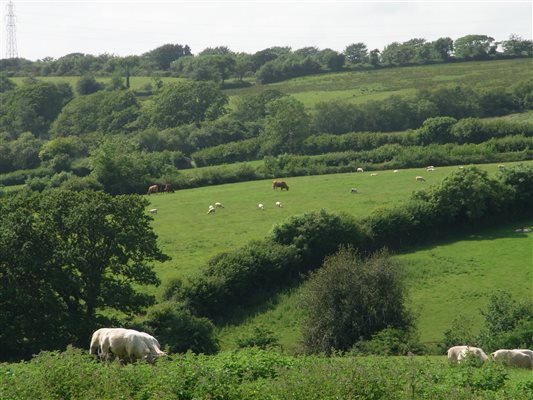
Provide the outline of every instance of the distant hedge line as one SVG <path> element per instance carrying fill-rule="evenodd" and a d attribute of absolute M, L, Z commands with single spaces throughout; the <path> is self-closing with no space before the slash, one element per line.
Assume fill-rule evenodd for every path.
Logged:
<path fill-rule="evenodd" d="M 454 172 L 443 180 L 441 184 L 416 193 L 407 202 L 395 207 L 379 209 L 366 218 L 357 220 L 347 215 L 330 213 L 325 210 L 315 211 L 292 217 L 274 227 L 267 237 L 262 240 L 251 242 L 233 251 L 220 254 L 211 259 L 202 273 L 195 276 L 177 290 L 176 296 L 196 314 L 218 320 L 240 307 L 249 307 L 275 291 L 297 282 L 302 275 L 320 266 L 325 257 L 336 251 L 342 245 L 352 245 L 362 253 L 367 254 L 383 247 L 395 249 L 442 235 L 450 228 L 454 229 L 491 220 L 496 217 L 533 216 L 533 166 L 521 165 L 501 172 L 495 179 L 476 167 L 470 167 Z"/>

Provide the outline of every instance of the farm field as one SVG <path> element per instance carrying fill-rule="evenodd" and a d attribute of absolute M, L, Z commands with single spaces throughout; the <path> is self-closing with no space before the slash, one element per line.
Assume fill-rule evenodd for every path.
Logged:
<path fill-rule="evenodd" d="M 172 256 L 172 261 L 155 266 L 163 285 L 174 277 L 186 278 L 203 267 L 211 257 L 221 252 L 235 249 L 251 240 L 263 238 L 274 225 L 292 215 L 322 208 L 335 212 L 344 212 L 359 218 L 367 215 L 377 207 L 390 206 L 407 199 L 413 191 L 439 182 L 458 167 L 438 167 L 431 173 L 419 168 L 400 170 L 397 174 L 390 171 L 378 171 L 376 177 L 367 172 L 287 178 L 290 191 L 272 191 L 270 180 L 231 184 L 178 191 L 173 194 L 151 195 L 149 208 L 158 208 L 153 224 L 163 251 Z M 408 272 L 410 306 L 419 314 L 418 323 L 422 341 L 429 344 L 440 340 L 459 310 L 479 328 L 482 319 L 479 309 L 484 307 L 492 292 L 498 289 L 511 291 L 520 299 L 532 294 L 533 289 L 532 252 L 533 236 L 529 234 L 516 234 L 513 230 L 514 225 L 510 225 L 457 236 L 448 240 L 412 249 L 396 256 L 405 264 Z M 299 328 L 298 288 L 290 292 L 280 294 L 253 317 L 239 325 L 222 327 L 219 331 L 222 347 L 227 349 L 235 347 L 235 339 L 258 325 L 267 326 L 276 333 L 285 349 L 294 351 L 298 349 Z M 225 207 L 208 216 L 207 206 L 219 200 Z M 494 174 L 498 171 L 496 163 L 477 166 Z M 421 174 L 427 178 L 425 183 L 416 182 L 414 177 Z M 282 201 L 284 208 L 275 208 L 275 201 Z M 357 187 L 359 194 L 350 193 L 350 187 Z M 261 202 L 266 206 L 262 212 L 256 206 Z M 533 226 L 533 221 L 522 221 L 525 226 Z"/>
<path fill-rule="evenodd" d="M 513 59 L 507 60 L 483 61 L 389 68 L 366 71 L 351 71 L 313 75 L 265 85 L 258 84 L 245 88 L 223 90 L 230 97 L 229 108 L 234 106 L 236 98 L 250 94 L 257 94 L 265 90 L 274 89 L 290 94 L 301 101 L 309 111 L 319 102 L 338 100 L 348 101 L 352 103 L 363 103 L 370 100 L 380 100 L 393 95 L 408 95 L 422 89 L 433 89 L 444 86 L 463 84 L 474 88 L 509 87 L 520 81 L 531 77 L 530 71 L 533 66 L 531 59 Z M 131 76 L 130 81 L 131 90 L 141 90 L 149 83 L 153 85 L 153 78 L 145 76 Z M 69 82 L 74 88 L 79 76 L 54 76 L 52 77 L 38 77 L 38 79 L 49 82 Z M 182 78 L 162 77 L 163 83 L 180 80 Z M 99 82 L 108 83 L 112 77 L 96 77 Z M 12 80 L 19 85 L 24 81 L 24 77 L 13 77 Z"/>

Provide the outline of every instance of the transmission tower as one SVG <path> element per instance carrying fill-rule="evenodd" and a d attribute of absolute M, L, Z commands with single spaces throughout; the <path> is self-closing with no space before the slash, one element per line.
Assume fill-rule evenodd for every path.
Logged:
<path fill-rule="evenodd" d="M 6 45 L 5 58 L 18 58 L 17 46 L 16 39 L 16 26 L 15 22 L 16 18 L 14 12 L 14 6 L 12 1 L 8 1 L 6 8 L 6 13 L 5 17 L 6 21 Z"/>

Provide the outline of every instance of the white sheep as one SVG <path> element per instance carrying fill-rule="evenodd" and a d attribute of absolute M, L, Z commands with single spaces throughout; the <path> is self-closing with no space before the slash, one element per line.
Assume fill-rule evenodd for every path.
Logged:
<path fill-rule="evenodd" d="M 358 193 L 358 190 L 355 188 L 351 188 L 351 193 Z"/>
<path fill-rule="evenodd" d="M 278 201 L 275 203 L 276 207 L 281 208 L 282 208 L 282 203 L 279 201 Z"/>
<path fill-rule="evenodd" d="M 370 176 L 376 176 L 379 174 L 375 173 L 371 173 Z"/>
<path fill-rule="evenodd" d="M 157 214 L 157 210 L 158 211 L 155 207 L 154 209 L 150 209 L 149 212 L 149 213 L 153 214 Z"/>
<path fill-rule="evenodd" d="M 396 169 L 392 171 L 395 173 L 398 173 L 400 171 Z"/>
<path fill-rule="evenodd" d="M 421 176 L 416 176 L 416 181 L 424 182 L 426 181 L 425 178 L 424 178 Z"/>
<path fill-rule="evenodd" d="M 213 205 L 209 205 L 208 209 L 207 214 L 215 213 L 215 211 L 216 211 L 214 206 Z"/>
<path fill-rule="evenodd" d="M 216 207 L 214 208 L 224 208 L 223 204 L 219 202 L 215 202 L 214 206 Z"/>
<path fill-rule="evenodd" d="M 497 168 L 501 169 L 505 169 L 505 165 L 501 164 L 497 166 L 499 167 Z"/>
<path fill-rule="evenodd" d="M 359 167 L 358 167 L 356 171 L 357 172 L 364 172 L 363 168 Z"/>
<path fill-rule="evenodd" d="M 264 205 L 265 204 L 259 203 L 258 206 L 258 208 L 264 211 L 265 210 Z"/>
<path fill-rule="evenodd" d="M 430 166 L 426 167 L 426 170 L 429 171 L 434 171 L 435 169 L 435 167 L 433 166 Z"/>

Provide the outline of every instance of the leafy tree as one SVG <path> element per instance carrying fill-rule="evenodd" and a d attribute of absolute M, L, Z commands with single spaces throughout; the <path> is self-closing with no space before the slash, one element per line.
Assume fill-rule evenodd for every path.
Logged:
<path fill-rule="evenodd" d="M 421 128 L 417 130 L 417 135 L 421 144 L 426 145 L 433 143 L 449 143 L 451 138 L 451 129 L 457 122 L 456 118 L 448 117 L 433 117 L 435 118 L 430 118 L 424 121 Z"/>
<path fill-rule="evenodd" d="M 512 92 L 516 103 L 523 109 L 533 109 L 533 79 L 529 79 L 531 80 L 523 81 L 518 83 L 512 88 Z"/>
<path fill-rule="evenodd" d="M 453 41 L 450 37 L 446 37 L 444 38 L 440 38 L 433 42 L 432 43 L 433 46 L 436 52 L 439 56 L 442 61 L 448 61 L 452 53 L 454 48 L 453 45 Z"/>
<path fill-rule="evenodd" d="M 198 125 L 203 121 L 216 119 L 224 113 L 228 99 L 226 95 L 222 93 L 218 86 L 212 82 L 200 82 L 182 81 L 182 82 L 164 85 L 162 89 L 153 97 L 153 105 L 149 111 L 150 125 L 162 129 L 175 127 L 184 124 L 195 123 Z"/>
<path fill-rule="evenodd" d="M 362 42 L 358 42 L 347 46 L 344 51 L 344 55 L 345 55 L 347 60 L 351 63 L 356 64 L 364 63 L 368 61 L 368 50 L 366 45 Z"/>
<path fill-rule="evenodd" d="M 272 101 L 267 104 L 267 114 L 264 131 L 262 134 L 262 153 L 269 155 L 274 155 L 286 152 L 297 154 L 301 151 L 303 142 L 310 134 L 310 118 L 305 111 L 303 104 L 291 97 L 285 97 Z"/>
<path fill-rule="evenodd" d="M 368 340 L 376 333 L 388 327 L 399 328 L 409 328 L 412 324 L 412 319 L 406 308 L 406 293 L 403 282 L 403 272 L 399 265 L 384 251 L 375 254 L 364 261 L 352 248 L 342 248 L 335 254 L 326 259 L 322 268 L 313 273 L 306 285 L 302 303 L 306 314 L 303 326 L 303 344 L 306 351 L 310 353 L 324 352 L 328 354 L 335 350 L 347 351 L 359 340 Z"/>
<path fill-rule="evenodd" d="M 372 66 L 377 67 L 380 63 L 380 51 L 379 49 L 375 49 L 369 52 L 369 62 Z"/>
<path fill-rule="evenodd" d="M 11 80 L 4 74 L 0 74 L 0 93 L 2 93 L 13 89 L 16 87 L 15 83 Z"/>
<path fill-rule="evenodd" d="M 503 54 L 507 55 L 516 56 L 533 56 L 533 40 L 526 40 L 519 36 L 514 34 L 511 34 L 508 40 L 502 42 Z"/>
<path fill-rule="evenodd" d="M 343 68 L 345 62 L 345 58 L 344 54 L 335 51 L 330 49 L 325 49 L 320 51 L 317 56 L 321 63 L 329 69 L 333 71 L 337 71 Z"/>
<path fill-rule="evenodd" d="M 146 59 L 151 63 L 157 68 L 161 70 L 169 70 L 171 62 L 181 57 L 188 56 L 192 55 L 191 51 L 188 45 L 183 46 L 178 44 L 165 44 L 142 55 L 142 57 Z"/>
<path fill-rule="evenodd" d="M 454 44 L 456 57 L 466 59 L 483 59 L 488 57 L 495 52 L 495 46 L 493 47 L 494 38 L 484 35 L 467 35 L 457 39 Z"/>
<path fill-rule="evenodd" d="M 243 121 L 256 121 L 264 118 L 267 114 L 266 107 L 268 103 L 276 99 L 286 96 L 283 92 L 275 89 L 268 89 L 256 95 L 250 95 L 237 97 L 235 103 L 236 103 L 233 111 L 231 115 L 237 119 Z"/>
<path fill-rule="evenodd" d="M 157 285 L 159 281 L 149 263 L 156 261 L 164 261 L 168 259 L 157 247 L 156 237 L 150 225 L 150 219 L 145 210 L 149 202 L 137 196 L 123 196 L 113 197 L 102 192 L 87 191 L 79 192 L 53 190 L 42 194 L 22 192 L 2 199 L 0 203 L 0 281 L 2 289 L 0 293 L 0 337 L 1 359 L 27 357 L 41 350 L 62 348 L 71 343 L 85 347 L 95 324 L 106 319 L 102 314 L 103 308 L 109 308 L 131 315 L 154 302 L 153 297 L 136 291 L 137 285 Z"/>
<path fill-rule="evenodd" d="M 0 127 L 9 133 L 13 139 L 23 132 L 29 131 L 38 137 L 46 134 L 51 124 L 60 112 L 63 107 L 73 96 L 72 91 L 68 85 L 56 85 L 49 83 L 37 82 L 22 86 L 10 91 L 4 93 L 1 100 L 2 104 L 0 111 Z"/>
<path fill-rule="evenodd" d="M 93 75 L 85 75 L 78 80 L 76 84 L 76 90 L 79 95 L 85 95 L 93 93 L 104 88 L 103 84 L 96 81 Z"/>

